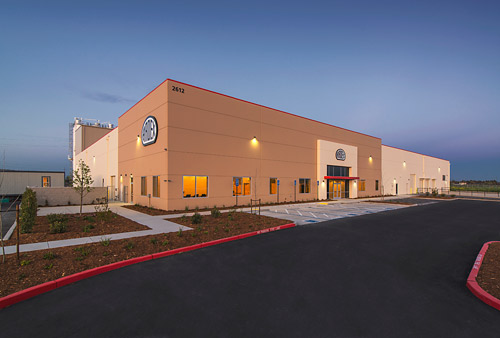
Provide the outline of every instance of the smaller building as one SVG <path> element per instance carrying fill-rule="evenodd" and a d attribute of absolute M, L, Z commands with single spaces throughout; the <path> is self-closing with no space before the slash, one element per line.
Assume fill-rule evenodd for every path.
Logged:
<path fill-rule="evenodd" d="M 64 187 L 65 171 L 35 171 L 13 170 L 2 170 L 0 173 L 0 196 L 14 196 L 23 194 L 27 187 Z"/>

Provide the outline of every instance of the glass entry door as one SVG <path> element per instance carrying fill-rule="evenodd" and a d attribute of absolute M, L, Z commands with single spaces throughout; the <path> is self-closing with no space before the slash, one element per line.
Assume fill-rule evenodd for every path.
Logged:
<path fill-rule="evenodd" d="M 330 199 L 337 199 L 344 198 L 346 194 L 345 193 L 345 181 L 343 180 L 327 180 L 327 198 Z"/>

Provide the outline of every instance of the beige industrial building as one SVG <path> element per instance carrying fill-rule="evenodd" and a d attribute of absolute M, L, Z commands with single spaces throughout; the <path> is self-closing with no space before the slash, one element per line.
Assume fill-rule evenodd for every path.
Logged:
<path fill-rule="evenodd" d="M 111 129 L 109 125 L 102 126 L 94 142 L 88 142 L 91 125 L 76 122 L 73 131 L 73 162 L 75 166 L 81 158 L 91 167 L 95 186 L 112 186 L 113 198 L 128 202 L 169 210 L 190 208 L 249 204 L 251 199 L 260 199 L 262 203 L 324 199 L 352 198 L 384 195 L 412 194 L 418 190 L 445 190 L 449 188 L 450 172 L 449 161 L 383 145 L 380 138 L 352 131 L 168 79 L 118 118 L 118 127 Z"/>
<path fill-rule="evenodd" d="M 27 187 L 64 187 L 64 178 L 65 174 L 64 171 L 34 171 L 12 170 L 0 170 L 0 197 L 5 196 L 14 196 L 23 194 Z"/>

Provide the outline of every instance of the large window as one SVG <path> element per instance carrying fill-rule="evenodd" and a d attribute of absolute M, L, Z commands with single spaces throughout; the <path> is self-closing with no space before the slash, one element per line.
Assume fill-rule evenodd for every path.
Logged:
<path fill-rule="evenodd" d="M 143 196 L 147 196 L 147 178 L 148 177 L 144 176 L 142 177 L 141 178 L 141 195 Z"/>
<path fill-rule="evenodd" d="M 153 197 L 160 197 L 160 183 L 159 176 L 153 176 Z"/>
<path fill-rule="evenodd" d="M 251 178 L 249 177 L 233 177 L 233 196 L 250 195 L 251 193 Z"/>
<path fill-rule="evenodd" d="M 272 195 L 277 194 L 277 178 L 270 178 L 270 194 Z"/>
<path fill-rule="evenodd" d="M 208 197 L 208 176 L 183 176 L 183 198 Z"/>
<path fill-rule="evenodd" d="M 327 176 L 335 176 L 348 177 L 349 175 L 349 167 L 327 165 Z"/>
<path fill-rule="evenodd" d="M 299 193 L 310 193 L 310 184 L 311 180 L 308 178 L 300 178 L 299 181 Z"/>
<path fill-rule="evenodd" d="M 360 180 L 359 185 L 359 189 L 357 190 L 361 191 L 365 191 L 366 187 L 366 181 L 364 180 Z"/>
<path fill-rule="evenodd" d="M 42 187 L 51 187 L 51 177 L 49 176 L 42 176 Z"/>

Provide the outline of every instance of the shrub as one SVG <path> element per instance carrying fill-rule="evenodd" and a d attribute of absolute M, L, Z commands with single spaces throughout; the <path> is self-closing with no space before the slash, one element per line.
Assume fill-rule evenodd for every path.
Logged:
<path fill-rule="evenodd" d="M 215 206 L 211 211 L 211 216 L 215 218 L 218 218 L 221 214 L 221 213 Z"/>
<path fill-rule="evenodd" d="M 125 248 L 128 250 L 132 249 L 133 247 L 134 249 L 134 243 L 130 241 L 126 244 Z"/>
<path fill-rule="evenodd" d="M 46 216 L 49 223 L 52 223 L 56 221 L 65 223 L 68 221 L 68 217 L 66 215 L 62 214 L 50 214 Z"/>
<path fill-rule="evenodd" d="M 66 223 L 64 222 L 59 221 L 55 221 L 50 224 L 50 232 L 53 233 L 62 233 L 66 231 Z"/>
<path fill-rule="evenodd" d="M 28 233 L 32 232 L 33 227 L 37 213 L 37 203 L 36 194 L 32 189 L 27 188 L 23 194 L 22 198 L 22 202 L 20 208 L 20 231 L 23 233 Z"/>
<path fill-rule="evenodd" d="M 151 240 L 150 238 L 150 243 L 155 244 L 157 244 L 157 239 L 156 238 L 152 238 Z"/>
<path fill-rule="evenodd" d="M 29 260 L 22 260 L 20 263 L 21 266 L 25 266 L 30 264 L 32 262 Z"/>
<path fill-rule="evenodd" d="M 108 205 L 105 199 L 98 199 L 99 204 L 94 207 L 96 214 L 96 218 L 99 222 L 104 223 L 109 222 L 113 216 L 113 214 L 110 210 Z"/>
<path fill-rule="evenodd" d="M 200 215 L 198 212 L 196 212 L 191 216 L 191 220 L 192 224 L 197 224 L 201 223 L 202 219 L 201 213 Z"/>
<path fill-rule="evenodd" d="M 45 267 L 43 267 L 47 270 L 50 270 L 53 266 L 52 262 L 51 264 L 45 265 Z"/>
<path fill-rule="evenodd" d="M 50 260 L 54 259 L 57 256 L 52 252 L 47 252 L 49 253 L 45 253 L 43 257 L 43 259 Z"/>
<path fill-rule="evenodd" d="M 101 238 L 101 241 L 100 241 L 102 245 L 106 247 L 110 245 L 110 238 Z"/>

